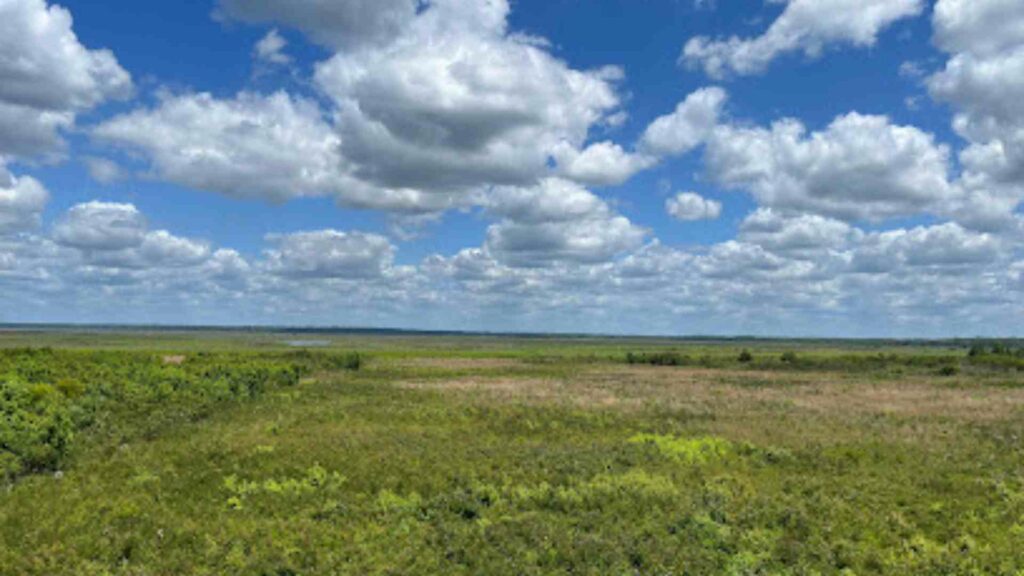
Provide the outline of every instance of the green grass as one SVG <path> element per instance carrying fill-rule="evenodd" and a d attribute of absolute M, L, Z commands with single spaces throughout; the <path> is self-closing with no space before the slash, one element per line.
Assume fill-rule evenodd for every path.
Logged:
<path fill-rule="evenodd" d="M 1014 367 L 970 362 L 965 349 L 874 347 L 802 344 L 552 340 L 436 339 L 338 339 L 326 351 L 303 354 L 274 343 L 278 335 L 199 336 L 206 341 L 115 335 L 33 354 L 20 349 L 0 355 L 1 386 L 49 386 L 73 414 L 91 406 L 91 418 L 74 422 L 72 439 L 58 464 L 22 471 L 0 487 L 0 574 L 943 574 L 1024 574 L 1024 379 Z M 214 389 L 211 366 L 299 370 L 300 379 L 266 384 L 258 394 L 214 395 L 158 392 L 168 373 L 192 375 L 190 391 Z M 682 366 L 628 365 L 625 355 L 668 351 L 710 361 Z M 114 381 L 140 398 L 126 404 L 122 396 L 87 402 Z M 364 362 L 357 371 L 331 360 L 348 350 L 361 350 Z M 55 344 L 48 336 L 21 335 L 10 345 Z M 183 366 L 165 366 L 161 359 L 170 352 L 188 356 Z M 958 374 L 941 376 L 936 369 L 955 363 Z M 749 364 L 736 361 L 744 347 L 755 357 Z M 780 359 L 793 348 L 798 361 Z"/>

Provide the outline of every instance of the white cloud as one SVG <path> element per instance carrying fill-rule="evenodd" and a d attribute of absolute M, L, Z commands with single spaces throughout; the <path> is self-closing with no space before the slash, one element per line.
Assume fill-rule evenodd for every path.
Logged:
<path fill-rule="evenodd" d="M 208 260 L 211 254 L 210 246 L 205 242 L 176 236 L 165 230 L 150 231 L 144 215 L 132 204 L 92 201 L 71 207 L 54 225 L 51 236 L 56 245 L 77 256 L 80 261 L 70 262 L 68 256 L 63 259 L 69 267 L 91 270 L 107 278 L 124 278 L 123 270 L 162 270 L 196 266 Z"/>
<path fill-rule="evenodd" d="M 222 285 L 232 285 L 240 287 L 247 287 L 251 277 L 252 266 L 242 255 L 234 249 L 216 249 L 207 261 L 203 263 L 201 272 L 202 276 L 206 277 Z"/>
<path fill-rule="evenodd" d="M 316 66 L 315 84 L 332 106 L 322 112 L 314 102 L 280 93 L 268 96 L 244 93 L 229 101 L 202 94 L 164 96 L 156 107 L 121 115 L 97 127 L 95 136 L 142 152 L 152 163 L 154 176 L 186 186 L 236 197 L 284 200 L 300 196 L 331 195 L 344 205 L 416 213 L 436 212 L 464 204 L 466 197 L 494 185 L 529 186 L 556 173 L 594 184 L 618 183 L 654 162 L 607 141 L 587 146 L 591 128 L 622 118 L 616 86 L 623 76 L 622 69 L 611 67 L 579 72 L 551 55 L 544 40 L 507 32 L 508 3 L 504 0 L 433 0 L 402 19 L 402 33 L 356 43 Z M 290 23 L 319 38 L 316 33 L 294 21 L 315 14 L 323 33 L 337 24 L 328 13 L 343 18 L 364 13 L 390 13 L 386 5 L 351 3 L 339 5 L 315 2 L 225 1 L 222 10 L 252 19 Z M 360 26 L 374 26 L 357 18 Z"/>
<path fill-rule="evenodd" d="M 901 274 L 918 267 L 961 270 L 965 272 L 978 270 L 978 266 L 994 262 L 999 257 L 1002 248 L 998 239 L 989 234 L 968 231 L 954 222 L 930 227 L 919 227 L 908 230 L 896 230 L 868 235 L 854 253 L 853 266 L 856 271 L 874 273 L 890 272 Z"/>
<path fill-rule="evenodd" d="M 357 232 L 342 232 L 334 230 L 324 230 L 283 235 L 274 235 L 267 237 L 275 246 L 265 252 L 266 267 L 272 274 L 294 278 L 374 279 L 384 276 L 391 269 L 395 248 L 387 239 L 379 235 Z"/>
<path fill-rule="evenodd" d="M 586 185 L 599 186 L 607 186 L 620 185 L 637 173 L 654 165 L 658 161 L 653 156 L 627 152 L 619 145 L 609 141 L 595 143 L 580 151 L 569 144 L 553 152 L 561 176 Z"/>
<path fill-rule="evenodd" d="M 60 133 L 73 125 L 75 116 L 73 112 L 61 111 L 37 110 L 24 106 L 10 104 L 0 100 L 0 153 L 22 158 L 53 158 L 64 152 L 65 144 Z"/>
<path fill-rule="evenodd" d="M 522 223 L 537 223 L 580 220 L 596 214 L 605 214 L 608 210 L 606 203 L 578 184 L 562 179 L 552 178 L 543 180 L 538 186 L 528 188 L 508 187 L 497 188 L 479 199 L 479 203 L 486 207 L 489 213 L 502 218 Z"/>
<path fill-rule="evenodd" d="M 797 256 L 816 255 L 824 251 L 839 251 L 847 249 L 863 237 L 863 233 L 844 222 L 815 215 L 808 214 L 786 217 L 768 208 L 759 208 L 742 222 L 738 237 L 741 241 L 760 246 L 774 253 L 781 253 Z"/>
<path fill-rule="evenodd" d="M 575 71 L 549 53 L 545 44 L 533 38 L 507 34 L 505 21 L 509 8 L 505 1 L 471 2 L 464 0 L 434 1 L 411 22 L 403 34 L 384 46 L 340 53 L 317 67 L 316 82 L 338 107 L 337 128 L 342 137 L 342 151 L 361 180 L 383 188 L 411 188 L 434 194 L 456 194 L 485 185 L 530 185 L 549 173 L 549 159 L 568 148 L 582 150 L 592 126 L 616 114 L 619 101 L 614 85 L 623 75 L 615 67 L 591 71 Z M 583 176 L 594 177 L 590 169 Z"/>
<path fill-rule="evenodd" d="M 770 129 L 721 126 L 714 131 L 706 150 L 707 169 L 712 178 L 725 186 L 749 190 L 762 206 L 790 212 L 807 212 L 845 220 L 876 220 L 927 213 L 944 214 L 962 197 L 960 191 L 948 181 L 950 159 L 948 147 L 935 143 L 934 137 L 914 127 L 892 125 L 886 117 L 852 113 L 836 118 L 824 131 L 809 133 L 798 120 L 787 119 L 774 123 Z"/>
<path fill-rule="evenodd" d="M 648 154 L 662 156 L 683 154 L 704 143 L 718 123 L 728 94 L 722 89 L 715 86 L 695 91 L 679 104 L 673 113 L 658 118 L 648 126 L 641 138 L 639 148 Z"/>
<path fill-rule="evenodd" d="M 1017 0 L 938 0 L 934 8 L 933 21 L 936 43 L 947 52 L 970 52 L 974 54 L 995 54 L 1010 48 L 1016 48 L 1024 39 L 1024 29 L 1021 24 L 1024 19 L 1024 12 Z"/>
<path fill-rule="evenodd" d="M 944 68 L 927 80 L 932 97 L 952 104 L 956 111 L 953 127 L 969 143 L 960 156 L 964 171 L 960 182 L 968 195 L 959 217 L 966 223 L 992 229 L 1014 225 L 1013 211 L 1024 198 L 1024 9 L 1014 0 L 938 0 L 933 19 L 936 44 L 951 55 Z"/>
<path fill-rule="evenodd" d="M 54 226 L 53 237 L 59 244 L 83 250 L 110 251 L 139 247 L 145 239 L 147 227 L 146 220 L 134 205 L 93 201 L 72 207 Z"/>
<path fill-rule="evenodd" d="M 761 73 L 779 56 L 792 52 L 802 52 L 808 57 L 817 57 L 827 48 L 834 45 L 873 46 L 881 32 L 897 21 L 920 14 L 925 6 L 922 0 L 789 0 L 783 12 L 760 37 L 744 39 L 736 36 L 714 40 L 704 36 L 692 38 L 685 46 L 679 60 L 692 67 L 701 67 L 712 77 L 721 78 L 731 74 L 748 75 Z M 776 4 L 787 0 L 769 0 Z"/>
<path fill-rule="evenodd" d="M 103 140 L 143 152 L 150 160 L 156 176 L 183 186 L 215 192 L 238 198 L 253 198 L 279 201 L 295 197 L 325 195 L 339 192 L 343 182 L 343 161 L 339 153 L 340 140 L 323 118 L 319 107 L 313 102 L 279 92 L 266 96 L 244 92 L 230 100 L 219 100 L 206 93 L 163 96 L 157 106 L 151 109 L 142 109 L 110 119 L 94 128 L 94 135 Z"/>
<path fill-rule="evenodd" d="M 689 192 L 681 192 L 666 201 L 666 210 L 673 218 L 683 221 L 714 220 L 718 219 L 722 211 L 722 203 L 707 199 L 695 193 Z"/>
<path fill-rule="evenodd" d="M 254 48 L 254 56 L 260 62 L 277 65 L 283 65 L 288 64 L 293 60 L 290 56 L 284 52 L 287 42 L 281 35 L 277 29 L 271 29 L 267 34 L 258 41 Z"/>
<path fill-rule="evenodd" d="M 42 184 L 30 177 L 26 176 L 17 177 L 9 173 L 4 166 L 0 163 L 0 235 L 28 231 L 37 228 L 40 224 L 42 213 L 49 199 L 49 194 Z"/>
<path fill-rule="evenodd" d="M 680 248 L 630 241 L 611 251 L 601 247 L 616 244 L 607 219 L 620 219 L 604 204 L 574 190 L 572 183 L 553 181 L 546 191 L 509 191 L 488 210 L 505 224 L 520 226 L 535 242 L 504 253 L 491 244 L 426 258 L 417 266 L 395 266 L 395 248 L 383 236 L 327 230 L 271 236 L 262 258 L 249 262 L 237 252 L 161 231 L 149 232 L 138 222 L 144 219 L 132 205 L 93 203 L 72 209 L 68 220 L 92 224 L 93 234 L 75 233 L 77 248 L 27 233 L 0 237 L 0 292 L 10 319 L 67 319 L 65 310 L 78 310 L 94 321 L 196 321 L 365 324 L 443 328 L 709 333 L 830 334 L 839 319 L 845 335 L 992 333 L 993 319 L 1013 317 L 1015 291 L 1020 291 L 1020 260 L 1005 241 L 952 224 L 866 233 L 844 223 L 815 216 L 784 216 L 766 209 L 755 211 L 741 226 L 740 238 L 706 247 Z M 641 312 L 651 321 L 636 324 Z M 532 197 L 541 208 L 528 209 Z M 594 223 L 581 230 L 577 221 Z M 554 229 L 553 243 L 544 235 Z"/>
<path fill-rule="evenodd" d="M 90 109 L 107 100 L 126 98 L 132 91 L 131 79 L 109 50 L 89 50 L 81 44 L 72 29 L 71 13 L 57 5 L 49 5 L 43 0 L 6 0 L 0 3 L 0 87 L 0 154 L 27 156 L 49 155 L 61 152 L 62 144 L 59 131 L 72 125 L 77 112 Z"/>
<path fill-rule="evenodd" d="M 98 202 L 80 204 L 39 230 L 48 194 L 38 181 L 0 171 L 0 296 L 13 319 L 52 318 L 66 310 L 84 310 L 75 320 L 157 319 L 242 322 L 332 323 L 490 329 L 769 333 L 830 330 L 838 318 L 864 332 L 985 331 L 1020 313 L 1022 219 L 1015 213 L 1024 180 L 1024 96 L 1019 9 L 1009 0 L 937 0 L 935 44 L 951 55 L 943 71 L 927 80 L 932 95 L 956 107 L 955 128 L 967 141 L 960 178 L 950 181 L 951 152 L 926 132 L 879 117 L 850 113 L 815 131 L 792 119 L 761 127 L 723 122 L 727 93 L 716 86 L 699 90 L 649 126 L 631 147 L 604 138 L 600 129 L 621 124 L 627 116 L 620 106 L 621 69 L 576 70 L 555 56 L 547 41 L 508 31 L 508 2 L 460 0 L 353 2 L 222 0 L 220 9 L 227 17 L 297 29 L 338 52 L 316 68 L 316 99 L 285 94 L 161 94 L 155 105 L 114 117 L 93 130 L 97 140 L 125 148 L 133 163 L 141 158 L 152 177 L 233 197 L 276 200 L 327 195 L 346 205 L 396 211 L 388 217 L 400 233 L 441 219 L 445 209 L 478 207 L 490 223 L 478 246 L 426 258 L 417 265 L 397 265 L 398 248 L 384 235 L 324 229 L 267 236 L 262 254 L 252 257 L 168 230 L 151 230 L 135 205 Z M 131 81 L 107 52 L 85 50 L 74 38 L 65 12 L 38 2 L 0 0 L 0 12 L 13 6 L 45 24 L 39 30 L 18 28 L 0 39 L 4 51 L 34 65 L 27 73 L 0 61 L 0 156 L 52 154 L 81 111 L 130 92 Z M 749 192 L 758 203 L 732 240 L 705 246 L 667 247 L 586 186 L 615 185 L 667 158 L 703 147 L 711 182 Z M 703 43 L 697 62 L 715 73 L 756 73 L 786 51 L 814 55 L 834 44 L 870 45 L 889 24 L 921 8 L 916 1 L 792 0 L 763 38 Z M 721 217 L 721 203 L 683 192 L 665 203 L 670 214 L 684 220 Z M 287 61 L 284 38 L 273 29 L 254 51 L 266 63 Z M 124 170 L 107 159 L 81 158 L 100 183 L 122 177 Z M 943 224 L 889 230 L 893 218 L 939 216 Z M 52 93 L 20 92 L 14 76 L 37 73 L 31 85 L 60 88 Z M 72 48 L 39 52 L 42 38 L 67 40 Z M 39 43 L 28 49 L 6 47 L 13 38 Z M 996 222 L 1017 225 L 986 233 L 981 226 Z M 860 221 L 880 223 L 881 232 L 858 229 Z"/>
<path fill-rule="evenodd" d="M 175 236 L 166 230 L 160 230 L 147 233 L 139 249 L 139 254 L 147 266 L 157 265 L 169 267 L 179 267 L 196 265 L 206 261 L 211 255 L 210 246 L 204 242 Z"/>
<path fill-rule="evenodd" d="M 731 240 L 711 247 L 707 254 L 698 257 L 693 261 L 697 270 L 705 279 L 724 280 L 734 284 L 736 288 L 753 288 L 758 280 L 773 279 L 779 281 L 807 276 L 813 269 L 813 265 L 795 262 L 770 252 L 757 245 Z"/>
<path fill-rule="evenodd" d="M 626 218 L 613 212 L 605 202 L 577 184 L 559 179 L 546 179 L 537 186 L 530 188 L 508 188 L 495 191 L 487 200 L 487 211 L 503 219 L 488 229 L 485 245 L 486 252 L 501 262 L 518 267 L 539 267 L 561 262 L 602 262 L 640 246 L 647 234 L 645 230 L 634 225 Z"/>

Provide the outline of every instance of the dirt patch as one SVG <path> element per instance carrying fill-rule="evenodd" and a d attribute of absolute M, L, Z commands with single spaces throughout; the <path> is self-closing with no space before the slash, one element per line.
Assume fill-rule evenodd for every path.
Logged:
<path fill-rule="evenodd" d="M 169 356 L 164 356 L 162 359 L 162 363 L 165 365 L 181 365 L 187 360 L 186 356 L 180 355 L 171 355 Z"/>

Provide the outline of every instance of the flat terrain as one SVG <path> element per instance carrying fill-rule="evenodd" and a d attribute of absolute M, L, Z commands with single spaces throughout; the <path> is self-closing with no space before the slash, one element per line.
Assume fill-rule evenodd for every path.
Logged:
<path fill-rule="evenodd" d="M 226 332 L 22 332 L 0 332 L 0 574 L 601 574 L 942 574 L 1024 574 L 1024 360 L 1012 343 L 948 343 L 697 341 Z"/>

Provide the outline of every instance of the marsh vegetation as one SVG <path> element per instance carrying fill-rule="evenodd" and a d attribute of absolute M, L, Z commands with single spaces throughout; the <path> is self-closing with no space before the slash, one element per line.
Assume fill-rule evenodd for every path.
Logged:
<path fill-rule="evenodd" d="M 26 334 L 0 336 L 0 464 L 0 574 L 1020 574 L 1024 567 L 1024 368 L 1013 344 L 969 343 L 931 345 L 552 339 L 346 337 L 314 350 L 293 349 L 276 335 L 111 335 Z"/>

